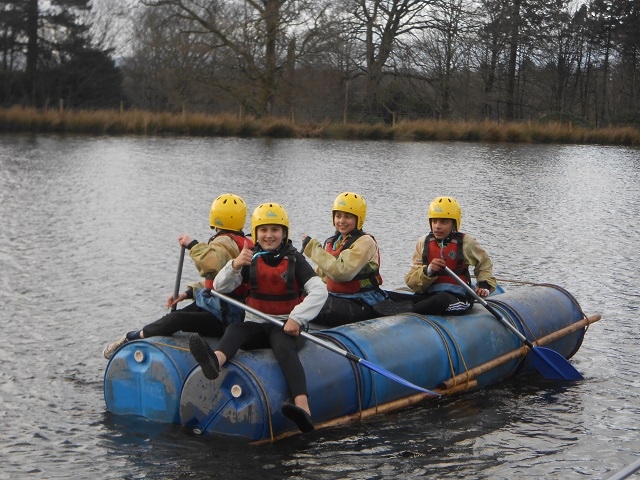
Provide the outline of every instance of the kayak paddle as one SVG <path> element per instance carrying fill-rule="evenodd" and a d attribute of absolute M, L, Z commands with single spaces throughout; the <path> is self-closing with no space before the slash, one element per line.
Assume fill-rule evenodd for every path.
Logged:
<path fill-rule="evenodd" d="M 180 254 L 178 267 L 177 271 L 173 297 L 174 301 L 178 298 L 179 294 L 182 272 L 185 254 L 185 247 L 181 247 L 181 251 Z M 175 311 L 177 307 L 177 303 L 174 303 L 171 308 L 172 311 Z"/>
<path fill-rule="evenodd" d="M 583 376 L 559 353 L 547 348 L 536 346 L 530 341 L 514 326 L 505 319 L 495 308 L 490 305 L 481 297 L 476 292 L 448 267 L 445 267 L 445 271 L 460 285 L 479 302 L 506 327 L 514 333 L 530 350 L 532 357 L 532 363 L 538 372 L 548 379 L 559 380 L 582 380 Z"/>
<path fill-rule="evenodd" d="M 440 394 L 414 384 L 371 362 L 357 356 L 351 353 L 306 332 L 302 331 L 299 334 L 310 341 L 344 357 L 353 362 L 364 366 L 396 382 L 413 389 L 438 397 Z M 282 327 L 284 322 L 262 312 L 232 298 L 222 294 L 214 290 L 210 290 L 211 295 L 218 297 L 218 298 L 242 309 L 278 326 Z"/>

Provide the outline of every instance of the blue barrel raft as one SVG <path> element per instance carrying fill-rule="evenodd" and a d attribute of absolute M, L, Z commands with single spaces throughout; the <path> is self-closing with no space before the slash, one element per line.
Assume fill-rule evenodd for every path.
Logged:
<path fill-rule="evenodd" d="M 186 334 L 127 343 L 113 356 L 105 373 L 105 399 L 108 410 L 114 413 L 140 415 L 151 419 L 182 424 L 197 432 L 234 436 L 250 440 L 268 440 L 296 431 L 295 425 L 281 414 L 280 407 L 289 397 L 282 373 L 271 350 L 240 351 L 222 370 L 219 377 L 212 381 L 205 378 L 186 348 Z M 322 339 L 373 363 L 417 385 L 433 390 L 454 377 L 521 348 L 521 341 L 482 306 L 476 304 L 468 315 L 443 317 L 406 314 L 375 319 L 317 332 Z M 416 391 L 349 360 L 317 344 L 308 341 L 299 354 L 306 373 L 310 405 L 314 421 L 320 424 L 413 396 Z M 562 288 L 551 285 L 535 285 L 492 296 L 490 303 L 510 322 L 532 342 L 585 320 L 584 314 L 573 297 Z M 520 356 L 493 366 L 475 377 L 473 386 L 482 387 L 534 369 Z M 586 329 L 582 327 L 545 345 L 569 359 L 580 348 Z M 209 339 L 213 346 L 218 339 Z"/>

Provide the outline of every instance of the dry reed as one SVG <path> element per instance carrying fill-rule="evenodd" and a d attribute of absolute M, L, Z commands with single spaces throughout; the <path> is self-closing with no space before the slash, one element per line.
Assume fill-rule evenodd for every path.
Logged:
<path fill-rule="evenodd" d="M 26 132 L 41 133 L 50 132 L 104 135 L 130 134 L 137 135 L 157 135 L 164 134 L 202 136 L 225 136 L 291 138 L 319 138 L 418 141 L 461 141 L 484 142 L 541 143 L 630 145 L 640 145 L 640 131 L 633 127 L 619 127 L 591 128 L 564 123 L 513 122 L 428 120 L 403 120 L 392 126 L 381 123 L 348 123 L 327 121 L 318 123 L 296 124 L 289 119 L 272 117 L 261 119 L 227 114 L 212 115 L 200 113 L 158 113 L 136 110 L 79 111 L 12 107 L 0 110 L 0 132 Z"/>

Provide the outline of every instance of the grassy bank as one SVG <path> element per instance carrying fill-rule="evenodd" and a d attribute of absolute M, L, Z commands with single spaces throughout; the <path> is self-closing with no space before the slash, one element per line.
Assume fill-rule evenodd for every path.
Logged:
<path fill-rule="evenodd" d="M 407 141 L 462 141 L 489 142 L 640 145 L 640 130 L 630 127 L 591 128 L 562 123 L 535 123 L 531 122 L 511 123 L 488 121 L 471 122 L 435 120 L 400 121 L 396 125 L 340 123 L 296 124 L 281 118 L 256 119 L 248 117 L 242 118 L 228 114 L 223 115 L 156 113 L 135 110 L 127 111 L 62 111 L 52 110 L 42 111 L 15 107 L 0 110 L 0 132 L 69 133 L 80 133 L 98 135 L 116 135 L 120 134 L 147 135 L 168 134 L 198 136 L 231 136 L 287 138 L 379 139 Z"/>

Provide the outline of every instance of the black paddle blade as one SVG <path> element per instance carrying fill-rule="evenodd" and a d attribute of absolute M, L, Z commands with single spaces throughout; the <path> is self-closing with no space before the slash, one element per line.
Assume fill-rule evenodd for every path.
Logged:
<path fill-rule="evenodd" d="M 530 352 L 532 363 L 538 372 L 547 379 L 558 380 L 567 380 L 574 381 L 583 379 L 583 377 L 563 356 L 551 349 L 540 347 L 534 347 Z"/>

